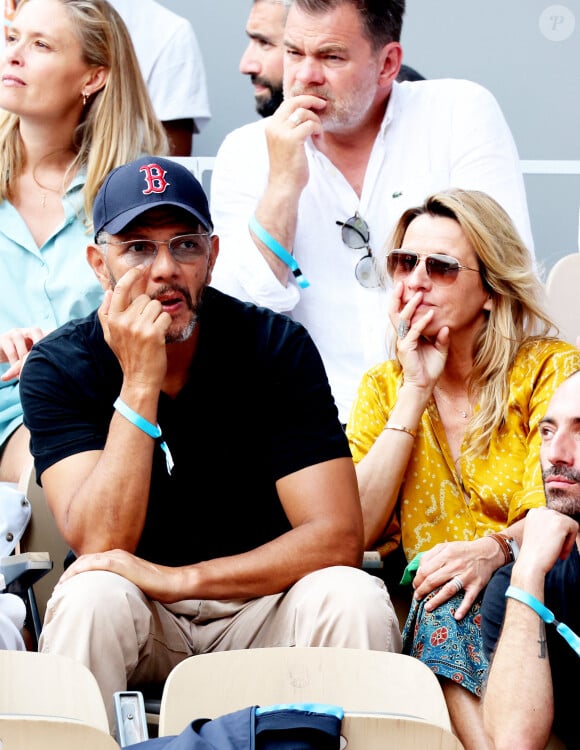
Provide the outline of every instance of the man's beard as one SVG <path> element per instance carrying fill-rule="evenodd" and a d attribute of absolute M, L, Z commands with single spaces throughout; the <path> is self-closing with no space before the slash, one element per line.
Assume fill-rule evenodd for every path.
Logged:
<path fill-rule="evenodd" d="M 544 488 L 548 507 L 574 519 L 580 522 L 580 473 L 565 466 L 551 466 L 542 470 L 542 477 L 544 481 Z M 545 481 L 548 476 L 559 476 L 575 483 L 576 487 L 571 486 L 569 491 L 563 488 L 546 488 Z M 575 489 L 577 493 L 570 492 Z"/>
<path fill-rule="evenodd" d="M 268 80 L 252 74 L 251 79 L 252 83 L 268 88 L 270 95 L 268 96 L 261 95 L 255 97 L 257 111 L 260 116 L 265 117 L 271 116 L 279 107 L 283 100 L 283 92 L 282 83 L 275 85 L 269 80 Z"/>
<path fill-rule="evenodd" d="M 151 299 L 154 300 L 163 295 L 173 292 L 179 292 L 182 296 L 187 308 L 191 313 L 191 319 L 177 331 L 172 332 L 170 327 L 166 334 L 165 339 L 165 344 L 181 343 L 188 340 L 192 335 L 197 325 L 202 302 L 202 296 L 206 285 L 203 286 L 194 305 L 192 297 L 188 290 L 178 285 L 165 285 L 157 290 L 155 294 Z M 108 267 L 108 273 L 111 286 L 114 289 L 116 285 L 116 279 Z"/>
<path fill-rule="evenodd" d="M 315 110 L 322 123 L 325 132 L 332 133 L 342 133 L 354 130 L 363 122 L 371 108 L 375 99 L 377 87 L 374 77 L 370 75 L 369 69 L 369 75 L 356 90 L 352 90 L 345 95 L 338 97 L 330 90 L 324 86 L 302 86 L 296 82 L 291 91 L 285 92 L 287 98 L 305 94 L 319 97 L 327 101 L 327 107 L 321 111 Z"/>
<path fill-rule="evenodd" d="M 192 335 L 197 325 L 198 320 L 198 316 L 197 312 L 194 312 L 189 322 L 183 326 L 180 330 L 172 334 L 170 329 L 165 336 L 165 344 L 181 343 L 188 340 Z"/>

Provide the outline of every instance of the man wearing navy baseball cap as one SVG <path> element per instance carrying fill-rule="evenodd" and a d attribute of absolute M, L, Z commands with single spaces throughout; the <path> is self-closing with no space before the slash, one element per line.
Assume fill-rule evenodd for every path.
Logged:
<path fill-rule="evenodd" d="M 285 316 L 236 300 L 208 286 L 219 247 L 203 188 L 184 166 L 167 159 L 147 155 L 110 173 L 98 193 L 94 208 L 95 239 L 87 249 L 88 260 L 105 290 L 104 302 L 94 314 L 61 327 L 33 347 L 21 374 L 21 396 L 37 473 L 61 532 L 77 558 L 65 572 L 50 601 L 39 648 L 66 655 L 86 664 L 97 677 L 113 723 L 113 692 L 165 679 L 172 667 L 187 656 L 206 651 L 273 646 L 337 646 L 399 651 L 401 644 L 397 618 L 383 583 L 359 569 L 362 557 L 362 520 L 355 473 L 321 358 L 305 328 Z"/>
<path fill-rule="evenodd" d="M 119 167 L 110 172 L 97 195 L 93 210 L 93 221 L 96 235 L 103 231 L 115 234 L 121 231 L 132 221 L 151 209 L 162 205 L 182 208 L 201 224 L 205 232 L 211 232 L 213 228 L 207 198 L 202 187 L 195 177 L 186 168 L 177 168 L 175 161 L 145 156 L 133 162 Z"/>

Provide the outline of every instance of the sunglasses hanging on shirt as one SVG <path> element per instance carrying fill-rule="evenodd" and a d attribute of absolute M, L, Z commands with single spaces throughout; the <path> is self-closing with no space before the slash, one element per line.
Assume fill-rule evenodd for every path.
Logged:
<path fill-rule="evenodd" d="M 366 254 L 360 258 L 355 267 L 355 276 L 360 285 L 366 288 L 374 288 L 379 286 L 380 282 L 371 249 L 369 245 L 370 233 L 368 225 L 357 211 L 355 215 L 344 222 L 337 220 L 336 224 L 342 227 L 341 232 L 342 240 L 346 246 L 352 249 L 366 249 Z"/>

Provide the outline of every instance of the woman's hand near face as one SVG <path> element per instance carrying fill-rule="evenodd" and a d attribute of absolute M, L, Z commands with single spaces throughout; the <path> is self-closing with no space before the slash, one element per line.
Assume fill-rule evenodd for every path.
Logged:
<path fill-rule="evenodd" d="M 399 281 L 395 286 L 390 305 L 390 318 L 396 331 L 400 322 L 405 321 L 410 324 L 409 332 L 402 338 L 397 338 L 397 354 L 403 368 L 405 383 L 419 388 L 432 390 L 439 378 L 445 366 L 449 345 L 449 329 L 446 325 L 440 329 L 435 338 L 427 338 L 422 335 L 433 318 L 433 311 L 429 310 L 421 315 L 415 315 L 423 297 L 422 292 L 416 292 L 405 305 L 403 301 L 404 284 Z"/>

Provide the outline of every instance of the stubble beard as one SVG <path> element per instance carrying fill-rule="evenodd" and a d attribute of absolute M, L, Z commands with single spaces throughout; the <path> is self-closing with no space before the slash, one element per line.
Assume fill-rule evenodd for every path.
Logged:
<path fill-rule="evenodd" d="M 564 466 L 552 466 L 542 471 L 542 477 L 544 481 L 544 488 L 547 507 L 570 517 L 579 522 L 580 522 L 580 473 Z M 570 491 L 559 488 L 547 488 L 545 484 L 545 480 L 547 476 L 561 476 L 576 484 L 570 486 Z"/>
<path fill-rule="evenodd" d="M 322 123 L 325 132 L 332 133 L 340 133 L 356 129 L 364 121 L 375 99 L 377 88 L 375 80 L 369 72 L 369 76 L 363 79 L 364 83 L 357 89 L 350 92 L 346 97 L 337 98 L 333 92 L 324 87 L 313 87 L 294 85 L 289 95 L 294 96 L 306 94 L 320 97 L 327 101 L 327 107 L 321 112 L 316 111 Z"/>
<path fill-rule="evenodd" d="M 552 490 L 549 494 L 546 492 L 547 507 L 571 518 L 580 523 L 580 497 L 576 497 L 565 494 L 563 491 L 556 490 Z"/>
<path fill-rule="evenodd" d="M 169 292 L 176 291 L 182 295 L 187 308 L 191 314 L 189 321 L 182 325 L 175 331 L 168 330 L 165 337 L 165 344 L 181 343 L 186 341 L 193 335 L 199 319 L 199 314 L 201 307 L 203 293 L 208 282 L 209 274 L 209 270 L 205 282 L 200 290 L 194 303 L 191 295 L 187 289 L 178 285 L 166 285 L 157 290 L 156 295 L 150 298 L 153 300 Z M 112 290 L 115 288 L 117 281 L 108 265 L 107 270 Z"/>

